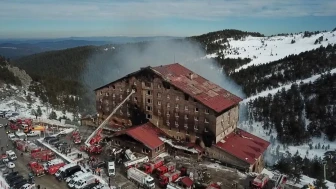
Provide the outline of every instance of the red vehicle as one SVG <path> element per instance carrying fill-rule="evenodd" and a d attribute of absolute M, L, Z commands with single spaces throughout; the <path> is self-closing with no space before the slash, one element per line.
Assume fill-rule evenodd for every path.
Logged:
<path fill-rule="evenodd" d="M 62 163 L 55 165 L 51 166 L 47 169 L 47 173 L 52 174 L 50 175 L 54 175 L 59 169 L 65 165 L 64 161 L 63 163 Z"/>
<path fill-rule="evenodd" d="M 160 177 L 160 181 L 159 182 L 161 187 L 165 188 L 166 187 L 168 183 L 176 181 L 180 176 L 181 172 L 177 170 L 177 171 L 170 173 L 166 173 Z"/>
<path fill-rule="evenodd" d="M 39 151 L 41 152 L 36 152 L 31 154 L 31 158 L 37 161 L 49 161 L 56 158 L 56 157 L 55 153 L 54 153 L 50 151 L 49 152 L 47 151 Z"/>
<path fill-rule="evenodd" d="M 44 174 L 44 169 L 42 165 L 35 161 L 32 161 L 28 163 L 28 168 L 32 171 L 34 175 L 39 176 L 45 175 Z"/>
<path fill-rule="evenodd" d="M 152 161 L 142 164 L 142 165 L 139 169 L 148 174 L 152 174 L 154 170 L 155 170 L 160 167 L 163 166 L 164 162 L 164 158 L 160 157 L 158 157 L 154 158 Z"/>
<path fill-rule="evenodd" d="M 172 162 L 170 162 L 166 164 L 158 168 L 157 167 L 156 174 L 157 178 L 161 178 L 159 177 L 163 175 L 166 173 L 170 172 L 174 172 L 176 168 L 176 163 Z"/>
<path fill-rule="evenodd" d="M 71 138 L 75 138 L 79 136 L 80 134 L 78 130 L 76 130 L 72 132 L 71 137 Z"/>
<path fill-rule="evenodd" d="M 91 154 L 100 154 L 102 152 L 103 148 L 101 145 L 93 145 L 89 147 L 88 147 L 84 145 L 82 147 L 81 145 L 81 150 Z"/>
<path fill-rule="evenodd" d="M 253 181 L 252 184 L 252 188 L 255 189 L 261 189 L 265 187 L 269 180 L 269 176 L 266 174 L 262 174 L 258 175 Z"/>
<path fill-rule="evenodd" d="M 73 140 L 74 143 L 76 144 L 80 144 L 82 141 L 82 139 L 80 135 L 77 135 Z"/>
<path fill-rule="evenodd" d="M 19 128 L 16 123 L 17 122 L 11 121 L 10 121 L 9 125 L 11 130 L 13 130 L 17 131 Z"/>
<path fill-rule="evenodd" d="M 19 140 L 17 141 L 16 142 L 16 148 L 21 151 L 26 152 L 28 147 L 28 145 L 25 141 Z"/>

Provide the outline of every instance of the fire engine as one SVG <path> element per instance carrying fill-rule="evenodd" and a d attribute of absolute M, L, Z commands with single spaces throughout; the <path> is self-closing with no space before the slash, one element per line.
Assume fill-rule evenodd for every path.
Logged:
<path fill-rule="evenodd" d="M 161 178 L 159 177 L 162 176 L 164 174 L 168 172 L 172 172 L 175 171 L 176 167 L 176 163 L 172 162 L 170 162 L 166 164 L 158 168 L 157 167 L 156 174 L 157 178 Z"/>
<path fill-rule="evenodd" d="M 157 157 L 152 160 L 146 163 L 143 163 L 140 167 L 139 169 L 148 174 L 152 174 L 154 170 L 155 170 L 160 167 L 164 164 L 164 158 L 161 157 Z"/>
<path fill-rule="evenodd" d="M 28 163 L 28 168 L 32 171 L 34 175 L 39 176 L 45 175 L 44 174 L 44 169 L 42 165 L 35 161 L 32 161 Z"/>
<path fill-rule="evenodd" d="M 170 173 L 166 173 L 161 176 L 160 179 L 159 183 L 161 187 L 166 187 L 168 183 L 176 181 L 180 176 L 181 174 L 181 172 L 177 170 L 177 171 L 172 172 Z"/>
<path fill-rule="evenodd" d="M 37 161 L 49 161 L 56 158 L 56 157 L 55 153 L 49 150 L 44 150 L 42 151 L 31 153 L 31 158 Z"/>
<path fill-rule="evenodd" d="M 252 182 L 252 188 L 255 189 L 261 189 L 265 187 L 269 180 L 269 176 L 266 174 L 259 174 Z"/>

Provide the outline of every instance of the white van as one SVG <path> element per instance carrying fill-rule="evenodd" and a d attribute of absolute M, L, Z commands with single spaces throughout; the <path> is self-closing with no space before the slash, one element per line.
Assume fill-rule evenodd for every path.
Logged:
<path fill-rule="evenodd" d="M 108 162 L 108 176 L 115 176 L 115 162 L 114 161 L 112 162 Z"/>
<path fill-rule="evenodd" d="M 14 161 L 12 160 L 17 160 L 17 157 L 14 151 L 12 150 L 8 150 L 10 151 L 6 151 L 6 154 L 9 160 Z"/>
<path fill-rule="evenodd" d="M 79 182 L 84 179 L 88 177 L 93 176 L 91 173 L 85 173 L 83 174 L 82 174 L 76 178 L 72 179 L 68 184 L 68 185 L 70 188 L 74 188 L 77 183 L 78 182 Z"/>
<path fill-rule="evenodd" d="M 28 137 L 40 136 L 41 135 L 41 131 L 31 131 L 25 135 L 29 136 Z"/>
<path fill-rule="evenodd" d="M 72 163 L 70 164 L 68 164 L 59 169 L 55 174 L 56 177 L 60 177 L 61 173 L 65 171 L 67 169 L 71 167 L 73 167 L 77 165 L 78 164 Z"/>
<path fill-rule="evenodd" d="M 78 181 L 76 183 L 74 187 L 76 189 L 80 189 L 85 187 L 86 186 L 95 182 L 97 178 L 93 175 L 89 175 L 91 176 L 85 177 L 85 178 Z"/>
<path fill-rule="evenodd" d="M 21 131 L 17 131 L 16 133 L 15 131 L 15 134 L 19 139 L 24 140 L 25 140 L 27 136 L 26 135 L 25 133 Z"/>

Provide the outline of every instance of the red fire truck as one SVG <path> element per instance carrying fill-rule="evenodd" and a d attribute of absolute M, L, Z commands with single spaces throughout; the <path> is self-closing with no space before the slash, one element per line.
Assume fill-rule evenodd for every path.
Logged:
<path fill-rule="evenodd" d="M 261 189 L 265 187 L 269 180 L 269 176 L 266 174 L 259 174 L 252 182 L 252 188 L 255 189 Z"/>
<path fill-rule="evenodd" d="M 176 168 L 176 163 L 172 162 L 170 162 L 166 164 L 158 168 L 157 167 L 156 174 L 157 178 L 161 178 L 159 177 L 166 173 L 170 172 L 174 172 Z"/>
<path fill-rule="evenodd" d="M 166 173 L 160 177 L 160 179 L 159 183 L 161 187 L 165 188 L 166 187 L 168 183 L 173 182 L 179 178 L 181 173 L 181 172 L 177 170 L 178 171 L 175 171 L 170 173 Z"/>
<path fill-rule="evenodd" d="M 143 163 L 139 169 L 148 174 L 152 174 L 154 170 L 155 170 L 160 167 L 163 166 L 164 162 L 164 158 L 161 157 L 157 157 L 152 160 L 146 163 Z"/>

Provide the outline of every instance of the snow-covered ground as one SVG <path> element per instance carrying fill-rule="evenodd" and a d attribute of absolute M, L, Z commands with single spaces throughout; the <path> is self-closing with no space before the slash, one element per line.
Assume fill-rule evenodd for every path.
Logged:
<path fill-rule="evenodd" d="M 33 108 L 36 112 L 39 106 L 42 111 L 42 116 L 38 119 L 44 120 L 48 120 L 49 115 L 53 111 L 56 113 L 57 117 L 61 117 L 64 115 L 71 120 L 73 120 L 73 114 L 69 112 L 65 112 L 65 114 L 61 113 L 63 112 L 58 110 L 53 109 L 46 104 L 43 104 L 40 99 L 35 96 L 34 94 L 23 89 L 18 89 L 18 88 L 14 86 L 10 86 L 9 88 L 7 87 L 0 88 L 0 93 L 10 92 L 15 93 L 0 100 L 0 110 L 12 111 L 15 112 L 19 113 L 19 117 L 30 118 L 37 118 L 32 114 L 32 110 Z M 27 99 L 28 94 L 31 97 L 32 101 L 30 107 Z M 53 120 L 54 124 L 55 123 L 59 121 Z"/>
<path fill-rule="evenodd" d="M 263 91 L 254 96 L 249 97 L 243 100 L 242 103 L 246 103 L 259 97 L 264 97 L 270 95 L 268 94 L 272 94 L 272 95 L 283 89 L 287 90 L 291 88 L 292 84 L 297 83 L 295 84 L 307 83 L 312 82 L 312 83 L 321 77 L 321 75 L 328 73 L 328 72 L 324 72 L 326 73 L 314 75 L 310 77 L 303 80 L 298 80 L 295 82 L 285 85 L 284 85 L 280 87 L 269 90 Z M 336 67 L 334 70 L 333 68 L 330 72 L 332 74 L 336 73 Z"/>
<path fill-rule="evenodd" d="M 318 34 L 303 38 L 303 33 L 295 35 L 267 37 L 252 37 L 250 36 L 240 40 L 228 39 L 229 42 L 222 44 L 227 46 L 230 45 L 230 48 L 223 50 L 225 58 L 250 58 L 253 60 L 251 62 L 240 67 L 235 70 L 237 73 L 240 69 L 244 69 L 252 65 L 256 65 L 263 64 L 278 60 L 284 58 L 289 55 L 294 54 L 301 54 L 299 53 L 319 48 L 322 44 L 322 46 L 326 46 L 329 44 L 336 44 L 336 31 L 333 32 L 322 32 Z M 314 44 L 316 40 L 323 35 L 323 41 L 319 44 Z M 206 58 L 216 57 L 218 53 L 206 55 Z M 295 43 L 291 44 L 292 40 L 296 41 Z"/>

